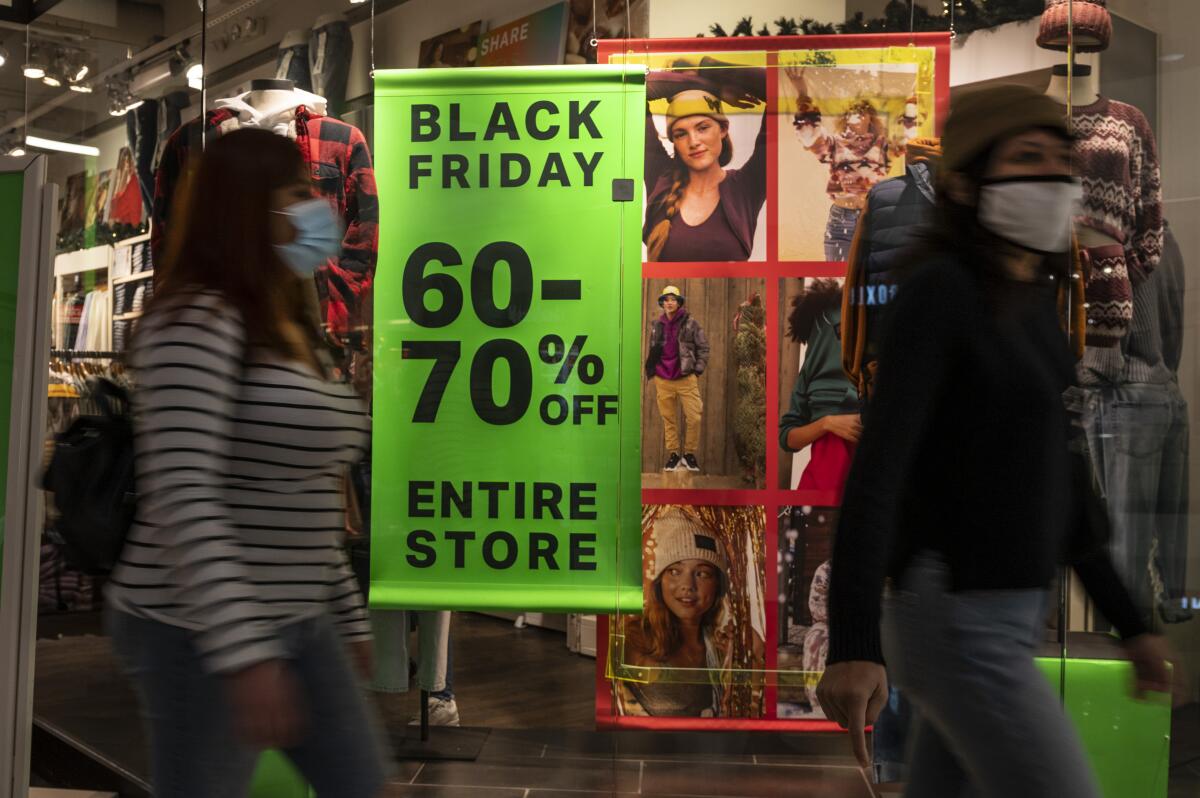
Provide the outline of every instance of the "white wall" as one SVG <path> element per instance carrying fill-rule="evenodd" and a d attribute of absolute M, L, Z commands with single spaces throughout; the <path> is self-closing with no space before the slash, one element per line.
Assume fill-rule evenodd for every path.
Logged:
<path fill-rule="evenodd" d="M 702 33 L 708 34 L 710 24 L 719 23 L 729 32 L 743 16 L 752 16 L 756 29 L 783 16 L 799 20 L 807 17 L 823 22 L 840 23 L 846 19 L 846 0 L 743 0 L 737 3 L 726 0 L 651 0 L 649 8 L 650 18 L 650 35 L 655 38 L 692 37 Z"/>

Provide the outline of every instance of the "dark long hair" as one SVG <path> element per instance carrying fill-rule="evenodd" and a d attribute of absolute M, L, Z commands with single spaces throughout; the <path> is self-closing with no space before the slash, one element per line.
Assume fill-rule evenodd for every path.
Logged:
<path fill-rule="evenodd" d="M 240 312 L 249 344 L 273 350 L 286 357 L 311 358 L 311 353 L 300 352 L 285 338 L 283 327 L 285 320 L 296 320 L 310 337 L 312 332 L 303 322 L 304 288 L 296 276 L 277 255 L 270 237 L 270 214 L 273 193 L 294 183 L 304 172 L 304 162 L 297 145 L 289 139 L 264 130 L 242 129 L 221 137 L 208 146 L 195 169 L 184 175 L 173 211 L 165 261 L 157 270 L 155 292 L 147 312 L 165 309 L 197 290 L 218 291 L 230 306 Z"/>

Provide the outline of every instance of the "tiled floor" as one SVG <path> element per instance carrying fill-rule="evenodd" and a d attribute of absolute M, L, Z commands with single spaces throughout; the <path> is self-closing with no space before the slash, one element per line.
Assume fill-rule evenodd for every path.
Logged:
<path fill-rule="evenodd" d="M 786 753 L 793 743 L 781 737 L 768 742 L 727 735 L 713 735 L 696 750 L 695 738 L 656 735 L 656 739 L 599 733 L 585 734 L 530 731 L 511 733 L 491 732 L 476 762 L 403 763 L 389 798 L 584 798 L 633 795 L 661 798 L 680 796 L 723 798 L 775 798 L 782 795 L 815 796 L 822 798 L 871 798 L 872 792 L 865 778 L 849 757 L 837 755 L 828 748 L 834 740 L 822 741 L 805 753 Z M 764 754 L 739 753 L 749 743 Z"/>

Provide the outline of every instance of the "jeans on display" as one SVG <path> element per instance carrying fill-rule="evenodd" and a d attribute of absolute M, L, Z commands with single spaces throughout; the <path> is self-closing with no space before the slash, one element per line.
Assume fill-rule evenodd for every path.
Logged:
<path fill-rule="evenodd" d="M 876 782 L 880 783 L 903 782 L 906 777 L 906 759 L 912 712 L 909 700 L 894 686 L 889 686 L 889 697 L 874 725 L 872 735 L 873 765 Z"/>
<path fill-rule="evenodd" d="M 344 110 L 353 45 L 349 24 L 343 20 L 334 20 L 314 29 L 310 40 L 309 53 L 309 63 L 311 75 L 312 91 L 327 100 L 329 116 L 339 117 Z"/>
<path fill-rule="evenodd" d="M 153 208 L 154 186 L 154 170 L 158 132 L 158 100 L 146 100 L 142 105 L 126 114 L 126 127 L 128 143 L 133 158 L 144 205 L 148 212 Z"/>
<path fill-rule="evenodd" d="M 235 731 L 226 678 L 204 670 L 190 631 L 109 608 L 105 620 L 115 648 L 135 686 L 151 740 L 151 777 L 155 798 L 243 798 L 248 790 L 260 752 L 241 743 Z M 288 665 L 300 685 L 307 710 L 306 736 L 299 745 L 284 752 L 318 794 L 343 798 L 376 798 L 389 776 L 381 725 L 370 708 L 347 656 L 346 647 L 327 614 L 287 625 L 278 631 L 288 653 Z"/>
<path fill-rule="evenodd" d="M 1111 553 L 1116 566 L 1148 624 L 1159 601 L 1180 602 L 1186 591 L 1188 488 L 1188 408 L 1177 382 L 1162 384 L 1136 384 L 1086 388 L 1083 421 L 1095 469 L 1104 494 L 1112 525 Z"/>
<path fill-rule="evenodd" d="M 190 105 L 190 99 L 187 92 L 181 91 L 175 91 L 167 94 L 162 98 L 157 119 L 157 144 L 153 164 L 156 171 L 170 136 L 182 125 L 182 111 Z"/>
<path fill-rule="evenodd" d="M 372 631 L 374 635 L 375 672 L 370 687 L 377 692 L 407 692 L 410 688 L 410 660 L 409 633 L 414 624 L 418 633 L 416 688 L 436 695 L 448 690 L 450 611 L 419 611 L 372 609 L 370 613 Z"/>
<path fill-rule="evenodd" d="M 333 20 L 314 29 L 308 42 L 279 50 L 275 78 L 292 80 L 301 90 L 310 91 L 326 99 L 328 116 L 339 117 L 344 109 L 353 45 L 349 24 L 343 20 Z"/>
<path fill-rule="evenodd" d="M 292 81 L 298 89 L 312 92 L 312 78 L 309 63 L 309 44 L 305 42 L 288 48 L 280 48 L 277 56 L 276 79 L 284 79 Z"/>
<path fill-rule="evenodd" d="M 825 257 L 827 262 L 843 262 L 847 260 L 851 243 L 855 233 L 862 210 L 846 208 L 835 204 L 831 206 L 824 238 Z"/>
<path fill-rule="evenodd" d="M 884 600 L 882 626 L 884 655 L 892 678 L 914 707 L 914 724 L 908 764 L 906 798 L 947 798 L 966 795 L 996 798 L 1099 798 L 1100 792 L 1081 743 L 1054 690 L 1034 664 L 1035 649 L 1043 629 L 1050 591 L 1039 589 L 949 591 L 950 569 L 939 556 L 925 552 L 914 558 L 897 584 L 890 587 Z"/>

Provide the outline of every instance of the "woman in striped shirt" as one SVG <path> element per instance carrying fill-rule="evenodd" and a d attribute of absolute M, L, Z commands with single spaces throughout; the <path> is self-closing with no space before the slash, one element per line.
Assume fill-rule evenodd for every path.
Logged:
<path fill-rule="evenodd" d="M 369 417 L 350 387 L 326 380 L 319 358 L 316 329 L 304 319 L 304 279 L 337 248 L 338 230 L 326 205 L 316 204 L 295 143 L 265 131 L 244 130 L 220 138 L 204 154 L 172 241 L 154 298 L 136 334 L 131 359 L 137 378 L 134 402 L 139 502 L 137 516 L 109 587 L 109 627 L 117 649 L 135 680 L 151 734 L 153 786 L 157 798 L 216 798 L 245 795 L 260 749 L 283 748 L 321 796 L 373 798 L 381 793 L 387 770 L 378 726 L 356 682 L 370 669 L 370 631 L 362 599 L 340 545 L 344 522 L 343 479 L 347 466 L 362 456 L 368 443 Z"/>

